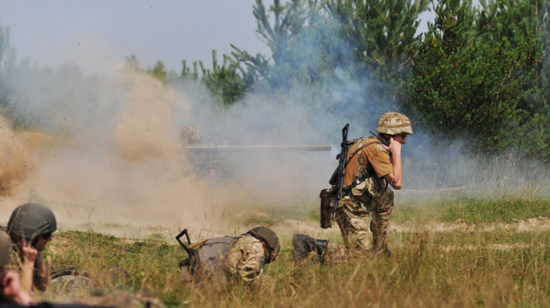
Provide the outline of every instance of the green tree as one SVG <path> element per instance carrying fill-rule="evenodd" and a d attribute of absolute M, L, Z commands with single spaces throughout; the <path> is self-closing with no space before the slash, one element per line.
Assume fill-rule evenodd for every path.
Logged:
<path fill-rule="evenodd" d="M 533 32 L 523 10 L 528 1 L 515 1 L 518 6 L 510 5 L 501 6 L 502 2 L 492 2 L 481 10 L 474 8 L 470 1 L 439 0 L 435 6 L 436 19 L 434 23 L 429 23 L 423 42 L 416 48 L 410 50 L 413 61 L 413 76 L 410 80 L 410 94 L 406 104 L 420 122 L 430 127 L 432 135 L 441 138 L 452 138 L 464 135 L 469 137 L 469 150 L 476 152 L 496 152 L 513 145 L 510 132 L 522 125 L 521 121 L 530 113 L 520 102 L 526 97 L 525 86 L 535 76 L 542 46 L 537 32 Z"/>
<path fill-rule="evenodd" d="M 159 60 L 157 60 L 157 61 L 153 67 L 152 69 L 148 69 L 147 72 L 153 76 L 161 81 L 165 81 L 167 77 L 168 73 L 163 62 Z"/>
<path fill-rule="evenodd" d="M 326 80 L 327 74 L 331 75 L 336 63 L 331 58 L 331 48 L 334 42 L 331 38 L 334 27 L 333 21 L 328 18 L 322 11 L 318 1 L 295 0 L 289 1 L 283 4 L 277 0 L 267 10 L 262 0 L 256 0 L 256 4 L 253 8 L 253 13 L 257 21 L 257 33 L 266 43 L 271 51 L 272 64 L 264 55 L 259 54 L 253 56 L 233 45 L 235 52 L 232 53 L 235 60 L 245 64 L 246 69 L 245 76 L 253 82 L 261 80 L 267 84 L 261 90 L 282 90 L 287 92 L 295 85 L 312 85 L 321 83 Z"/>
<path fill-rule="evenodd" d="M 398 106 L 401 101 L 406 94 L 406 81 L 409 76 L 409 61 L 408 50 L 417 45 L 419 40 L 416 34 L 419 23 L 419 14 L 428 9 L 428 0 L 397 0 L 393 1 L 379 0 L 328 0 L 324 7 L 334 19 L 338 21 L 339 28 L 338 33 L 340 39 L 345 41 L 353 57 L 351 63 L 360 69 L 354 73 L 359 76 L 365 75 L 370 85 L 369 95 L 385 109 Z M 389 107 L 384 103 L 389 101 Z"/>
<path fill-rule="evenodd" d="M 202 72 L 202 76 L 201 80 L 205 85 L 223 105 L 227 105 L 235 103 L 245 92 L 249 85 L 246 80 L 241 76 L 239 66 L 237 62 L 231 60 L 228 55 L 223 55 L 224 60 L 221 66 L 218 64 L 216 51 L 212 50 L 212 70 L 206 69 L 200 60 L 199 65 Z M 185 61 L 182 73 L 188 75 L 190 71 L 186 70 Z M 196 67 L 192 75 L 197 76 Z"/>

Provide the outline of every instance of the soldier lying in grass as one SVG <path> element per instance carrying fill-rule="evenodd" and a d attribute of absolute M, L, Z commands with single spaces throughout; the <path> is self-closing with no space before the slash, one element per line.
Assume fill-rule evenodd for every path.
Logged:
<path fill-rule="evenodd" d="M 248 283 L 258 281 L 263 273 L 263 265 L 267 264 L 275 260 L 280 250 L 280 245 L 277 235 L 270 229 L 263 227 L 257 227 L 238 237 L 230 237 L 228 236 L 210 239 L 191 246 L 192 249 L 198 247 L 198 253 L 179 263 L 183 267 L 181 278 L 183 282 L 197 281 L 203 281 L 208 280 L 223 284 L 227 283 L 227 278 L 234 279 L 239 279 Z"/>

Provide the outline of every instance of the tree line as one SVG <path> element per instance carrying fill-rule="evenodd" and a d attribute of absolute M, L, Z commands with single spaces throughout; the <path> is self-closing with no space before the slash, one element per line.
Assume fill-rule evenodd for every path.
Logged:
<path fill-rule="evenodd" d="M 267 6 L 262 0 L 257 0 L 252 11 L 257 22 L 256 32 L 270 48 L 271 55 L 253 54 L 232 45 L 233 53 L 219 57 L 213 51 L 212 67 L 207 67 L 201 62 L 182 61 L 182 72 L 169 72 L 160 60 L 146 71 L 164 82 L 173 83 L 195 80 L 208 88 L 220 105 L 229 106 L 238 102 L 248 93 L 264 93 L 284 99 L 297 98 L 314 108 L 327 112 L 336 112 L 343 118 L 363 118 L 373 122 L 384 110 L 396 110 L 408 114 L 416 126 L 438 143 L 457 138 L 465 140 L 465 150 L 473 154 L 498 153 L 514 148 L 514 154 L 544 160 L 550 158 L 548 146 L 550 142 L 550 86 L 549 82 L 550 12 L 549 0 L 480 0 L 480 6 L 474 6 L 471 0 L 392 0 L 306 0 L 274 1 Z M 436 14 L 425 33 L 418 33 L 420 14 L 430 9 Z M 5 49 L 2 44 L 6 29 L 0 32 L 0 58 Z M 139 66 L 134 56 L 127 59 Z"/>

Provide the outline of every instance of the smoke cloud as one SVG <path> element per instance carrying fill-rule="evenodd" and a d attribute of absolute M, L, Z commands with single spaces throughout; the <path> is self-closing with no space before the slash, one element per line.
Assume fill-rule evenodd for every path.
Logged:
<path fill-rule="evenodd" d="M 0 200 L 0 222 L 6 223 L 13 208 L 24 202 L 41 202 L 54 210 L 61 226 L 82 228 L 89 224 L 117 224 L 137 226 L 157 225 L 169 228 L 212 229 L 226 230 L 255 212 L 285 215 L 308 212 L 317 204 L 319 191 L 328 186 L 328 179 L 336 166 L 335 155 L 339 152 L 340 130 L 347 122 L 351 124 L 350 139 L 368 135 L 369 130 L 374 130 L 379 116 L 388 111 L 371 102 L 359 102 L 352 94 L 365 91 L 367 81 L 344 80 L 344 88 L 319 89 L 351 103 L 340 105 L 336 111 L 320 108 L 306 99 L 311 92 L 297 89 L 284 99 L 261 94 L 249 94 L 234 106 L 221 108 L 200 83 L 189 81 L 176 85 L 167 85 L 147 74 L 124 63 L 109 63 L 102 66 L 111 68 L 107 77 L 85 76 L 76 65 L 66 64 L 56 68 L 40 68 L 26 59 L 18 65 L 9 82 L 9 106 L 33 125 L 13 131 L 11 125 L 16 119 L 0 118 L 0 187 L 4 195 Z M 420 127 L 414 127 L 415 134 L 408 138 L 404 151 L 405 189 L 424 190 L 423 196 L 438 197 L 430 190 L 448 187 L 464 187 L 463 193 L 484 196 L 519 194 L 527 189 L 538 195 L 548 194 L 548 174 L 539 162 L 520 161 L 512 155 L 496 158 L 472 158 L 461 155 L 461 140 L 450 140 L 442 147 L 436 147 Z M 217 162 L 197 173 L 197 166 L 190 154 L 183 151 L 179 137 L 181 129 L 189 125 L 201 127 L 206 143 L 239 145 L 333 143 L 332 152 L 299 152 L 217 153 L 208 158 Z M 410 195 L 397 191 L 397 205 L 403 197 L 410 201 Z"/>

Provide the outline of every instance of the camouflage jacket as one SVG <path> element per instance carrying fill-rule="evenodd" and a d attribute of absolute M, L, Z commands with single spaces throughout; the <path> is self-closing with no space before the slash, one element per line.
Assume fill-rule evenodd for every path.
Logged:
<path fill-rule="evenodd" d="M 264 253 L 264 249 L 261 241 L 250 235 L 244 235 L 233 245 L 225 260 L 225 265 L 230 275 L 238 275 L 246 282 L 256 281 L 261 275 L 263 271 L 262 268 L 265 261 Z"/>
<path fill-rule="evenodd" d="M 367 205 L 373 202 L 377 202 L 378 200 L 384 193 L 387 188 L 387 181 L 383 178 L 378 178 L 372 166 L 366 158 L 358 152 L 359 167 L 354 175 L 354 181 L 362 177 L 367 173 L 373 174 L 372 176 L 361 182 L 351 190 L 351 194 L 362 202 Z M 357 148 L 361 147 L 364 144 L 375 142 L 376 144 L 370 146 L 376 146 L 378 151 L 386 151 L 386 149 L 382 146 L 380 141 L 375 137 L 365 137 L 355 141 L 358 143 Z"/>

